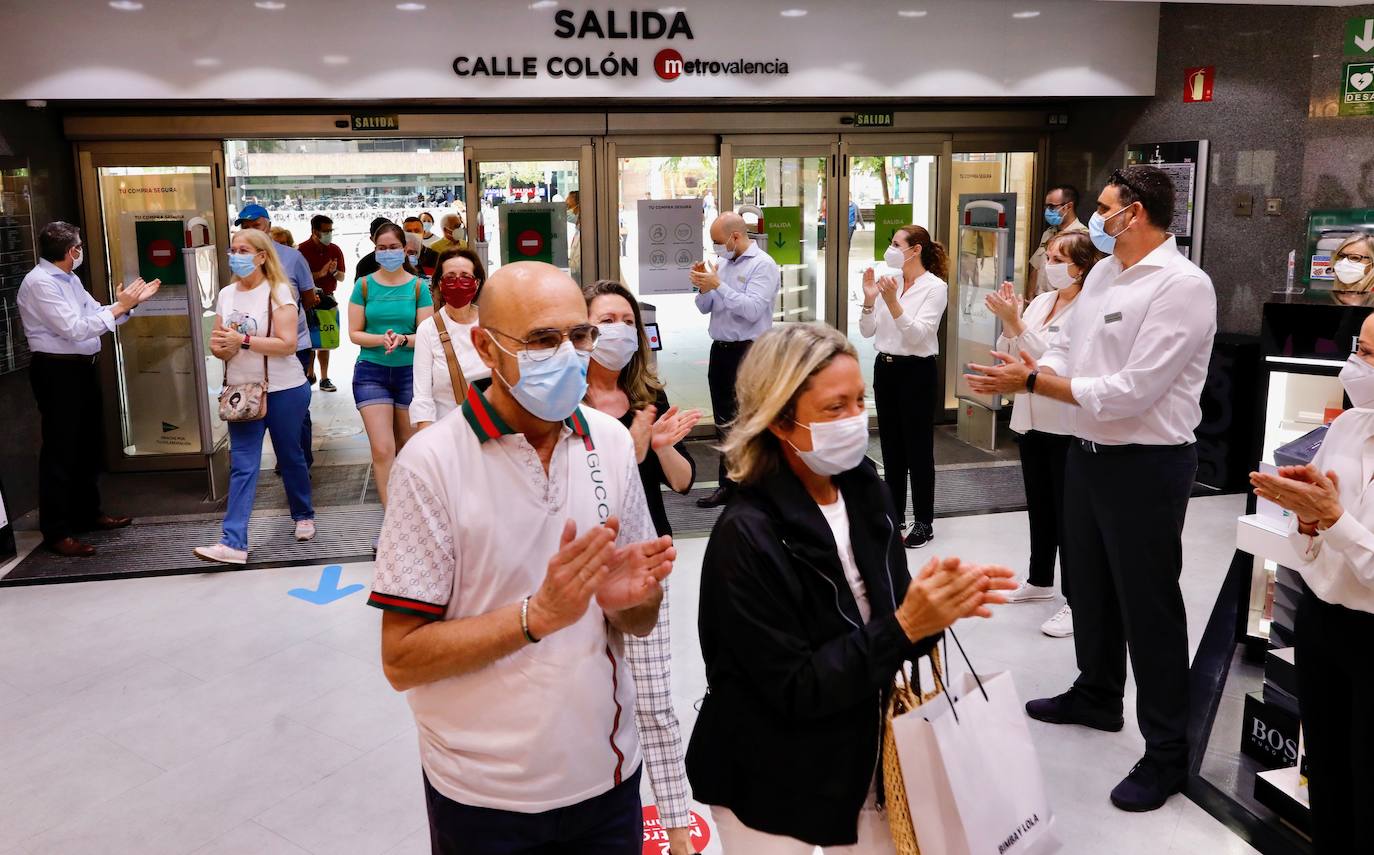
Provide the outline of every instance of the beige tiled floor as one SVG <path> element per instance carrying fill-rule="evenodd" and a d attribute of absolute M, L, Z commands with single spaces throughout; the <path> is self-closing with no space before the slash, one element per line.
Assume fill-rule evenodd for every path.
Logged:
<path fill-rule="evenodd" d="M 315 584 L 319 567 L 298 568 L 0 590 L 0 855 L 276 855 L 420 854 L 429 851 L 413 724 L 404 700 L 387 686 L 377 661 L 379 613 L 363 606 L 361 594 L 320 607 L 286 596 L 290 588 Z M 1069 855 L 1228 855 L 1254 851 L 1182 796 L 1152 814 L 1126 815 L 1110 807 L 1106 793 L 1140 755 L 1142 740 L 1129 714 L 1127 729 L 1116 735 L 1031 723 L 1061 835 Z M 994 619 L 961 626 L 960 636 L 979 670 L 1011 670 L 1022 698 L 1061 690 L 1073 676 L 1072 644 L 1042 636 L 1036 628 L 1057 604 L 1005 606 Z M 1239 497 L 1194 500 L 1187 527 L 1184 587 L 1195 644 L 1230 559 Z M 695 631 L 696 583 L 705 540 L 683 540 L 673 590 L 675 697 L 684 728 L 690 730 L 705 681 Z M 1028 547 L 1023 513 L 940 520 L 933 547 L 910 555 L 913 562 L 941 553 L 1021 565 Z M 345 566 L 341 583 L 370 582 L 370 564 Z"/>

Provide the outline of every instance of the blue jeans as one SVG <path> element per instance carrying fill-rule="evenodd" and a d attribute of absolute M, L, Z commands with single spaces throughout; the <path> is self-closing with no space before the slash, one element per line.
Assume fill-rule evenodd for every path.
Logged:
<path fill-rule="evenodd" d="M 228 502 L 221 543 L 235 549 L 248 549 L 247 534 L 260 469 L 264 433 L 270 431 L 293 521 L 314 519 L 309 474 L 301 444 L 301 425 L 307 413 L 311 396 L 308 384 L 304 383 L 296 388 L 268 393 L 267 418 L 249 422 L 231 422 L 227 424 L 230 441 L 230 481 Z"/>

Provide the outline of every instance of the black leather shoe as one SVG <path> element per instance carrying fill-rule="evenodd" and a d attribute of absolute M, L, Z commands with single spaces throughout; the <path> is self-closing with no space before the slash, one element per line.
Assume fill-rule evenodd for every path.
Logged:
<path fill-rule="evenodd" d="M 1165 766 L 1147 756 L 1135 765 L 1129 774 L 1111 792 L 1111 802 L 1116 808 L 1130 812 L 1146 812 L 1155 810 L 1163 806 L 1171 795 L 1182 791 L 1186 778 L 1185 770 Z"/>
<path fill-rule="evenodd" d="M 726 504 L 732 496 L 734 491 L 729 485 L 721 485 L 712 493 L 708 496 L 697 500 L 697 506 L 706 509 L 715 508 Z"/>
<path fill-rule="evenodd" d="M 1114 714 L 1090 707 L 1074 690 L 1070 690 L 1056 697 L 1032 700 L 1026 703 L 1025 708 L 1030 717 L 1039 721 L 1054 724 L 1076 724 L 1108 732 L 1118 732 L 1124 727 L 1124 719 L 1120 713 Z"/>

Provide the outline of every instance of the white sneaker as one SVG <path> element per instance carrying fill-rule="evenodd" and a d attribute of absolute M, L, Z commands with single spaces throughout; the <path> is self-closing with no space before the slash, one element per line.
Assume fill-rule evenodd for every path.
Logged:
<path fill-rule="evenodd" d="M 1008 603 L 1018 603 L 1051 600 L 1056 597 L 1055 590 L 1051 587 L 1033 585 L 1028 582 L 1022 582 L 1015 590 L 1008 595 Z"/>
<path fill-rule="evenodd" d="M 240 550 L 229 547 L 221 543 L 208 547 L 196 547 L 193 551 L 196 556 L 207 561 L 230 564 L 244 565 L 248 556 L 247 550 Z"/>
<path fill-rule="evenodd" d="M 304 542 L 313 540 L 316 535 L 316 528 L 314 520 L 301 520 L 296 522 L 295 527 L 295 539 L 299 542 Z"/>
<path fill-rule="evenodd" d="M 1058 612 L 1041 626 L 1042 632 L 1048 636 L 1058 638 L 1070 638 L 1074 633 L 1072 615 L 1070 607 L 1067 603 L 1060 608 Z"/>

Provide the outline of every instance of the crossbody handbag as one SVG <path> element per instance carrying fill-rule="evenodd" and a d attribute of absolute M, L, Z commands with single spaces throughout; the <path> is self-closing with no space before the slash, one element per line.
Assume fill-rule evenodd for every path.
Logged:
<path fill-rule="evenodd" d="M 264 419 L 267 415 L 269 379 L 268 357 L 264 354 L 263 362 L 264 371 L 262 381 L 227 385 L 227 367 L 230 360 L 224 360 L 222 390 L 218 398 L 219 416 L 223 422 L 250 422 Z M 267 321 L 267 337 L 271 337 L 272 328 L 273 286 L 269 285 Z"/>
<path fill-rule="evenodd" d="M 468 385 L 458 360 L 443 318 L 443 308 L 439 307 L 432 316 L 445 354 L 451 384 L 456 402 L 460 405 L 466 400 Z"/>

